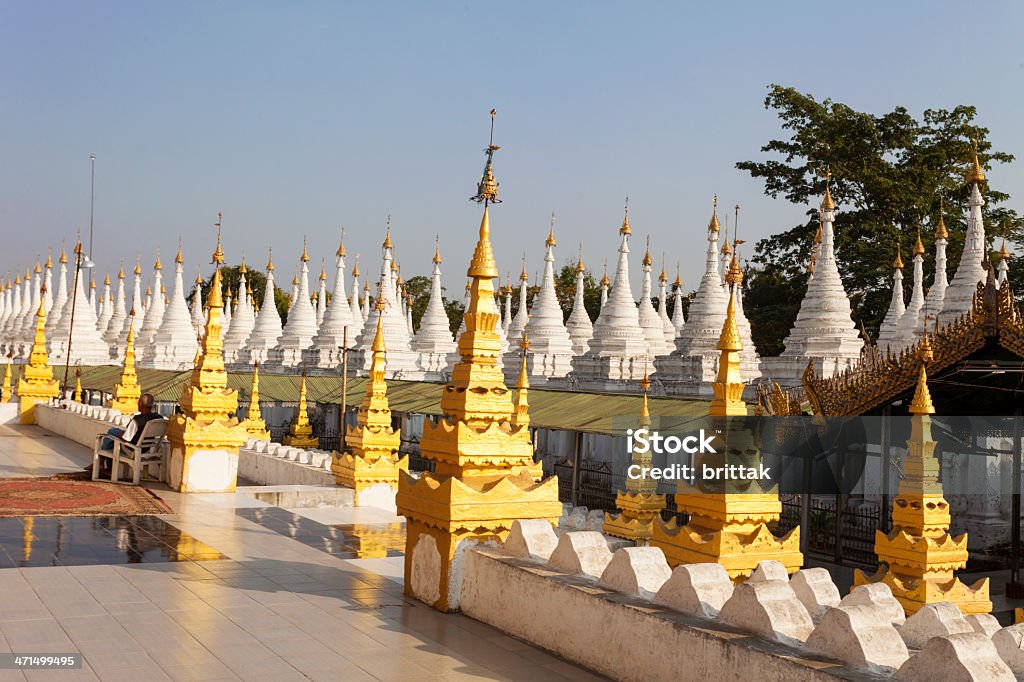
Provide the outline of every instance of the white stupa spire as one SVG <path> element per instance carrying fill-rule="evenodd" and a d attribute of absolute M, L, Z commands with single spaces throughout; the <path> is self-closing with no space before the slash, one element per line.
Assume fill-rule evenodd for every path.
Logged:
<path fill-rule="evenodd" d="M 671 319 L 675 333 L 676 340 L 680 337 L 685 326 L 685 317 L 683 311 L 682 301 L 683 297 L 683 287 L 681 277 L 677 266 L 677 276 L 673 284 L 674 289 L 673 298 L 673 314 Z"/>
<path fill-rule="evenodd" d="M 299 274 L 296 280 L 297 284 L 289 313 L 277 345 L 270 358 L 274 363 L 279 362 L 287 366 L 296 366 L 301 364 L 303 351 L 311 347 L 317 333 L 316 314 L 311 301 L 308 279 L 308 263 L 309 259 L 305 237 L 300 258 Z"/>
<path fill-rule="evenodd" d="M 325 260 L 322 257 L 321 271 L 318 279 L 319 285 L 316 300 L 316 322 L 318 330 L 322 323 L 326 312 L 327 300 Z"/>
<path fill-rule="evenodd" d="M 202 295 L 202 289 L 203 281 L 200 273 L 198 273 L 194 281 L 193 296 L 190 313 L 191 321 L 193 328 L 195 334 L 200 337 L 204 334 L 206 318 L 205 320 L 204 305 Z"/>
<path fill-rule="evenodd" d="M 885 352 L 894 347 L 898 349 L 899 329 L 899 323 L 906 310 L 904 298 L 902 269 L 904 265 L 901 255 L 899 242 L 897 242 L 897 255 L 893 265 L 893 280 L 891 300 L 886 314 L 879 328 L 878 345 L 879 350 Z"/>
<path fill-rule="evenodd" d="M 668 288 L 668 281 L 664 265 L 664 256 L 663 254 L 661 271 L 659 275 L 659 283 L 658 306 L 657 312 L 662 324 L 663 333 L 669 352 L 675 348 L 674 342 L 676 331 L 668 312 L 669 299 Z"/>
<path fill-rule="evenodd" d="M 978 283 L 984 282 L 986 278 L 984 263 L 987 258 L 986 249 L 986 238 L 983 220 L 982 207 L 985 203 L 981 193 L 981 186 L 986 180 L 975 149 L 973 163 L 967 174 L 967 181 L 971 188 L 967 229 L 961 258 L 952 281 L 946 291 L 943 308 L 939 316 L 939 325 L 945 325 L 971 310 Z"/>
<path fill-rule="evenodd" d="M 314 341 L 311 357 L 315 355 L 314 361 L 321 367 L 333 367 L 339 365 L 342 359 L 339 349 L 345 345 L 345 329 L 348 328 L 347 345 L 350 349 L 355 343 L 357 332 L 361 329 L 362 321 L 360 316 L 353 323 L 354 315 L 358 315 L 358 310 L 354 311 L 347 298 L 345 282 L 345 263 L 344 232 L 336 254 L 334 287 L 330 302 L 326 307 Z M 321 289 L 325 292 L 325 280 L 321 279 Z M 358 278 L 358 269 L 354 268 L 355 277 Z M 326 294 L 322 293 L 321 298 L 325 298 Z M 359 283 L 356 279 L 354 287 Z"/>
<path fill-rule="evenodd" d="M 277 309 L 275 298 L 274 269 L 271 248 L 267 266 L 267 274 L 263 302 L 257 313 L 252 331 L 242 348 L 242 352 L 239 357 L 239 361 L 249 365 L 257 361 L 262 363 L 266 361 L 268 352 L 276 346 L 282 333 L 281 317 Z"/>
<path fill-rule="evenodd" d="M 719 261 L 718 244 L 721 227 L 717 215 L 717 195 L 713 201 L 713 213 L 707 229 L 707 245 L 705 270 L 689 309 L 689 317 L 684 328 L 676 341 L 676 348 L 683 356 L 719 356 L 717 345 L 725 319 L 728 302 L 728 295 L 719 272 Z"/>
<path fill-rule="evenodd" d="M 80 364 L 85 366 L 111 364 L 109 357 L 109 350 L 97 330 L 95 310 L 85 298 L 85 277 L 83 269 L 78 269 L 77 278 L 77 297 L 69 298 L 65 305 L 65 310 L 58 325 L 54 330 L 53 336 L 49 338 L 51 350 L 50 355 L 51 364 L 58 365 L 67 363 L 70 355 L 70 364 Z M 76 247 L 76 258 L 81 251 L 80 242 Z M 71 345 L 70 354 L 68 350 L 69 336 Z"/>
<path fill-rule="evenodd" d="M 920 226 L 918 226 L 918 232 L 913 251 L 913 280 L 911 298 L 897 325 L 897 343 L 902 346 L 907 346 L 915 343 L 915 335 L 924 329 L 924 317 L 923 308 L 925 299 L 923 289 L 923 262 L 925 250 L 920 237 Z"/>
<path fill-rule="evenodd" d="M 132 296 L 126 317 L 123 322 L 117 338 L 115 359 L 122 357 L 126 345 L 129 327 L 140 328 L 144 323 L 146 314 L 142 289 L 142 272 L 140 260 L 137 256 L 137 261 L 133 271 L 133 289 Z"/>
<path fill-rule="evenodd" d="M 125 274 L 122 263 L 119 268 L 118 275 L 118 284 L 114 302 L 112 314 L 105 330 L 102 335 L 103 339 L 112 349 L 116 347 L 121 329 L 127 316 Z M 119 357 L 112 354 L 114 358 Z"/>
<path fill-rule="evenodd" d="M 607 260 L 605 260 L 602 279 L 600 281 L 600 305 L 599 316 L 601 311 L 603 311 L 605 304 L 607 303 L 610 285 L 610 282 L 607 271 Z"/>
<path fill-rule="evenodd" d="M 368 277 L 364 277 L 363 292 L 362 302 L 360 314 L 364 324 L 369 317 L 370 313 L 371 298 Z"/>
<path fill-rule="evenodd" d="M 431 290 L 427 305 L 420 322 L 420 327 L 412 342 L 412 348 L 420 354 L 420 364 L 427 371 L 445 371 L 450 369 L 450 361 L 455 359 L 447 357 L 456 352 L 456 346 L 450 327 L 450 322 L 444 307 L 441 280 L 441 259 L 438 242 L 435 240 L 435 252 L 432 259 L 433 264 Z"/>
<path fill-rule="evenodd" d="M 522 338 L 523 333 L 526 328 L 529 318 L 529 312 L 527 307 L 529 278 L 526 267 L 526 256 L 524 252 L 522 270 L 520 275 L 519 296 L 519 302 L 517 311 L 509 327 L 507 337 L 510 348 L 517 348 Z"/>
<path fill-rule="evenodd" d="M 654 308 L 651 302 L 652 294 L 652 259 L 650 253 L 650 240 L 648 235 L 646 251 L 642 261 L 642 287 L 638 310 L 639 321 L 651 356 L 665 355 L 671 352 L 675 347 L 668 344 L 659 314 Z"/>
<path fill-rule="evenodd" d="M 810 280 L 793 328 L 785 342 L 784 356 L 826 359 L 839 362 L 854 362 L 859 360 L 863 342 L 852 319 L 850 302 L 840 276 L 834 250 L 834 231 L 833 226 L 835 205 L 828 185 L 819 211 L 822 233 L 822 240 L 815 263 L 814 276 Z"/>
<path fill-rule="evenodd" d="M 582 260 L 582 244 L 576 268 L 576 286 L 572 311 L 568 318 L 566 325 L 572 345 L 572 351 L 574 355 L 581 355 L 587 352 L 590 340 L 593 336 L 593 324 L 585 307 L 585 275 L 586 269 Z"/>
<path fill-rule="evenodd" d="M 233 314 L 230 326 L 223 336 L 223 350 L 225 362 L 233 364 L 239 362 L 239 352 L 244 346 L 253 330 L 255 323 L 255 314 L 252 304 L 252 299 L 249 292 L 250 288 L 247 277 L 248 271 L 243 257 L 242 263 L 239 268 L 239 281 L 237 295 L 237 304 Z"/>
<path fill-rule="evenodd" d="M 948 244 L 948 232 L 944 220 L 944 202 L 940 198 L 940 214 L 938 223 L 934 233 L 935 245 L 935 270 L 933 283 L 929 290 L 925 299 L 924 313 L 928 320 L 929 325 L 934 324 L 934 320 L 943 309 L 946 293 L 948 288 L 946 248 Z"/>
<path fill-rule="evenodd" d="M 175 273 L 172 291 L 158 328 L 153 337 L 153 342 L 144 349 L 139 366 L 161 369 L 180 370 L 189 367 L 194 360 L 198 346 L 197 335 L 192 323 L 191 314 L 185 299 L 183 273 L 183 256 L 180 244 L 175 259 Z M 163 296 L 155 296 L 154 301 L 163 299 Z M 150 309 L 147 319 L 155 313 Z"/>
<path fill-rule="evenodd" d="M 68 297 L 67 280 L 67 256 L 62 244 L 61 250 L 58 260 L 59 267 L 57 276 L 56 291 L 54 295 L 51 308 L 47 314 L 45 329 L 48 339 L 50 339 L 52 331 L 60 321 Z"/>
<path fill-rule="evenodd" d="M 501 326 L 506 338 L 512 322 L 512 291 L 510 275 L 507 272 L 507 284 L 504 293 L 504 308 Z"/>
<path fill-rule="evenodd" d="M 359 303 L 359 278 L 360 274 L 359 269 L 359 255 L 357 252 L 355 262 L 352 273 L 352 292 L 351 299 L 349 303 L 350 309 L 350 341 L 354 346 L 355 337 L 363 322 L 362 310 Z"/>
<path fill-rule="evenodd" d="M 564 314 L 558 300 L 554 282 L 554 249 L 557 244 L 553 229 L 555 217 L 552 212 L 550 231 L 545 242 L 544 268 L 538 291 L 528 318 L 524 334 L 528 335 L 529 345 L 527 352 L 528 371 L 535 384 L 547 380 L 564 377 L 571 371 L 571 360 L 574 354 L 569 333 L 564 322 Z M 517 363 L 512 359 L 506 358 L 504 366 L 518 375 Z"/>
<path fill-rule="evenodd" d="M 98 330 L 103 337 L 107 327 L 113 315 L 113 299 L 111 289 L 111 281 L 108 273 L 104 280 L 103 291 L 101 296 L 100 309 L 97 321 Z"/>
<path fill-rule="evenodd" d="M 162 322 L 166 306 L 161 291 L 163 287 L 162 274 L 162 265 L 158 246 L 156 260 L 154 264 L 153 278 L 151 287 L 147 289 L 147 301 L 145 319 L 142 323 L 136 322 L 135 340 L 138 357 L 144 357 L 147 350 L 153 343 L 154 337 Z"/>
<path fill-rule="evenodd" d="M 997 276 L 996 280 L 998 285 L 1000 286 L 1008 280 L 1009 267 L 1008 262 L 1010 255 L 1004 239 L 999 254 L 999 259 L 997 269 Z"/>
<path fill-rule="evenodd" d="M 53 270 L 52 251 L 49 252 L 45 263 L 41 294 L 45 314 L 49 317 L 49 313 L 53 308 L 53 283 L 52 278 Z M 34 338 L 34 329 L 33 331 L 33 340 Z"/>

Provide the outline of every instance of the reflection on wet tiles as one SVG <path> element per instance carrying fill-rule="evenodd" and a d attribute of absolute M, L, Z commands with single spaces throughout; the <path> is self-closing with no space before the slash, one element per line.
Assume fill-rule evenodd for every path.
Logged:
<path fill-rule="evenodd" d="M 344 559 L 379 558 L 404 555 L 405 539 L 405 526 L 403 522 L 372 524 L 354 524 L 326 525 L 286 510 L 275 507 L 237 508 L 236 514 L 276 533 L 290 537 L 308 546 Z"/>
<path fill-rule="evenodd" d="M 0 518 L 0 568 L 40 566 L 56 566 L 174 562 L 179 561 L 225 559 L 218 551 L 155 516 L 94 516 L 90 517 L 22 517 Z"/>

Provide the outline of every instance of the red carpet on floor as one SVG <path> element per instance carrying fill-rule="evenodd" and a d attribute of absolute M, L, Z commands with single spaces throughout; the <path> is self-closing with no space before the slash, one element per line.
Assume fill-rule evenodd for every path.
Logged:
<path fill-rule="evenodd" d="M 69 516 L 150 515 L 174 513 L 158 496 L 143 488 L 98 481 L 64 480 L 50 478 L 15 478 L 0 480 L 0 517 L 27 516 Z"/>

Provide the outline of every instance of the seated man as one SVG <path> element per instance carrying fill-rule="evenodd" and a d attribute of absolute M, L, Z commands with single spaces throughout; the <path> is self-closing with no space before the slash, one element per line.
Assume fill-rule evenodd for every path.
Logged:
<path fill-rule="evenodd" d="M 108 437 L 101 442 L 101 450 L 113 453 L 114 446 L 114 437 L 122 440 L 133 444 L 137 443 L 146 424 L 153 419 L 162 419 L 161 415 L 153 410 L 155 400 L 153 395 L 149 393 L 143 393 L 137 403 L 139 412 L 135 414 L 125 429 L 114 427 L 107 430 Z M 112 464 L 112 458 L 100 456 L 101 472 L 109 470 Z M 91 466 L 86 469 L 91 470 Z"/>

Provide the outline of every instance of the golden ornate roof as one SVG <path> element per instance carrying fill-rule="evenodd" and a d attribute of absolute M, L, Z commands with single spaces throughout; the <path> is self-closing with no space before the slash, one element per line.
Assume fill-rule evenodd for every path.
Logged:
<path fill-rule="evenodd" d="M 437 235 L 435 238 L 435 251 L 432 260 L 433 264 L 439 264 L 443 261 L 439 252 L 439 238 Z"/>
<path fill-rule="evenodd" d="M 934 235 L 935 240 L 944 239 L 948 239 L 949 235 L 944 220 L 944 202 L 942 198 L 940 198 L 940 214 L 938 223 Z"/>
<path fill-rule="evenodd" d="M 156 259 L 154 265 L 154 270 L 162 270 L 162 265 L 160 257 L 160 249 L 158 245 L 157 250 L 157 254 Z"/>
<path fill-rule="evenodd" d="M 999 253 L 1001 260 L 1005 260 L 1009 259 L 1010 255 L 1004 238 Z"/>
<path fill-rule="evenodd" d="M 624 218 L 619 231 L 620 235 L 631 235 L 632 233 L 631 227 L 628 218 L 628 195 L 625 201 Z"/>
<path fill-rule="evenodd" d="M 649 249 L 650 243 L 650 238 L 648 234 L 646 241 L 646 249 L 645 254 L 642 261 L 642 266 L 652 266 L 652 260 Z"/>
<path fill-rule="evenodd" d="M 898 239 L 897 242 L 897 255 L 893 263 L 893 269 L 901 269 L 904 267 L 904 263 L 901 257 L 901 245 Z"/>
<path fill-rule="evenodd" d="M 304 263 L 308 262 L 309 260 L 307 249 L 306 237 L 304 235 L 303 248 L 302 253 L 300 257 L 300 261 Z"/>
<path fill-rule="evenodd" d="M 968 185 L 977 184 L 979 185 L 985 182 L 986 177 L 979 161 L 977 140 L 975 140 L 973 148 L 973 157 L 972 162 L 966 174 L 966 182 Z"/>
<path fill-rule="evenodd" d="M 136 276 L 141 276 L 142 272 L 141 265 L 141 255 L 137 255 L 137 261 L 135 267 L 133 271 Z"/>
<path fill-rule="evenodd" d="M 720 352 L 718 371 L 713 387 L 714 397 L 709 408 L 709 415 L 714 417 L 743 416 L 747 414 L 746 404 L 742 401 L 743 381 L 740 372 L 740 353 L 742 345 L 736 320 L 735 287 L 730 286 L 726 318 L 716 347 Z"/>
<path fill-rule="evenodd" d="M 177 252 L 175 257 L 174 262 L 178 264 L 183 264 L 183 256 L 182 252 L 181 241 L 179 237 L 179 243 Z"/>
<path fill-rule="evenodd" d="M 923 244 L 921 240 L 921 226 L 918 222 L 917 231 L 917 235 L 914 247 L 913 248 L 913 252 L 915 256 L 922 256 L 925 254 L 925 250 Z"/>
<path fill-rule="evenodd" d="M 582 259 L 582 242 L 579 248 L 579 253 L 578 260 L 576 268 L 577 272 L 582 273 L 586 270 L 584 263 Z"/>
<path fill-rule="evenodd" d="M 720 230 L 720 225 L 719 221 L 717 217 L 717 193 L 713 197 L 713 213 L 710 221 L 708 227 L 708 231 L 718 233 Z"/>
<path fill-rule="evenodd" d="M 557 245 L 553 230 L 555 221 L 555 214 L 553 210 L 551 217 L 551 223 L 548 236 L 545 242 L 546 246 L 553 247 Z"/>
<path fill-rule="evenodd" d="M 67 264 L 68 260 L 63 244 L 62 245 L 60 255 L 58 261 L 62 264 Z"/>
<path fill-rule="evenodd" d="M 272 247 L 268 247 L 268 262 L 266 268 L 268 272 L 274 272 L 274 267 L 272 259 Z"/>
<path fill-rule="evenodd" d="M 108 272 L 105 276 L 104 283 L 105 286 L 110 286 L 111 282 L 110 276 Z"/>
<path fill-rule="evenodd" d="M 826 190 L 821 206 L 821 211 L 834 211 L 835 207 L 835 203 L 831 195 L 830 186 L 831 174 L 830 169 L 826 171 Z"/>

